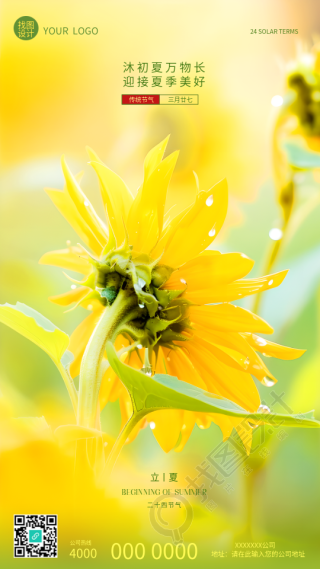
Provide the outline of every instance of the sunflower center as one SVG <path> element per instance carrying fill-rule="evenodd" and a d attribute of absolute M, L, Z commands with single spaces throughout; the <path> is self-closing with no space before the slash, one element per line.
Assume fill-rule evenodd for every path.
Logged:
<path fill-rule="evenodd" d="M 91 286 L 99 295 L 100 302 L 105 305 L 112 305 L 121 289 L 136 296 L 136 306 L 132 320 L 125 327 L 125 332 L 135 340 L 139 337 L 139 342 L 145 347 L 155 346 L 157 344 L 174 347 L 173 341 L 183 341 L 187 339 L 181 332 L 190 326 L 187 313 L 188 313 L 189 302 L 182 297 L 184 290 L 170 290 L 165 288 L 165 284 L 173 272 L 173 268 L 160 263 L 160 259 L 155 260 L 144 254 L 136 254 L 128 244 L 124 243 L 121 247 L 104 252 L 100 259 L 91 259 L 94 269 L 94 278 Z"/>

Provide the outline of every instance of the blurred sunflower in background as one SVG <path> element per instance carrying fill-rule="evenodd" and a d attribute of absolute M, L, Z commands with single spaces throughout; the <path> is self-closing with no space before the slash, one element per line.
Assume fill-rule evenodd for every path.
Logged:
<path fill-rule="evenodd" d="M 127 364 L 148 374 L 165 373 L 233 401 L 249 412 L 256 412 L 260 405 L 260 397 L 252 375 L 265 385 L 273 385 L 276 381 L 257 352 L 282 359 L 296 359 L 305 351 L 280 346 L 255 334 L 260 333 L 269 334 L 273 331 L 269 324 L 251 312 L 231 303 L 243 297 L 276 287 L 283 281 L 287 271 L 253 279 L 244 279 L 254 262 L 242 253 L 220 253 L 209 248 L 223 225 L 227 210 L 228 194 L 226 180 L 222 181 L 206 191 L 199 191 L 193 204 L 183 210 L 179 204 L 165 213 L 166 193 L 178 156 L 177 151 L 164 158 L 168 137 L 148 153 L 144 165 L 144 180 L 134 199 L 121 178 L 105 166 L 95 153 L 89 148 L 90 163 L 98 175 L 107 223 L 100 219 L 80 187 L 81 174 L 73 177 L 63 157 L 62 167 L 66 182 L 64 190 L 46 189 L 47 193 L 61 213 L 75 230 L 86 247 L 78 245 L 46 253 L 39 262 L 75 271 L 83 275 L 83 281 L 73 281 L 72 290 L 49 299 L 62 307 L 81 306 L 91 312 L 71 335 L 69 349 L 75 355 L 70 369 L 72 377 L 80 376 L 83 357 L 108 308 L 115 306 L 123 291 L 131 298 L 126 320 L 112 332 L 117 353 Z M 156 438 L 164 451 L 182 451 L 196 423 L 201 428 L 208 428 L 212 422 L 219 425 L 225 439 L 236 429 L 249 453 L 251 444 L 249 423 L 244 432 L 242 419 L 219 415 L 177 410 L 162 410 L 151 414 L 140 422 L 132 432 L 127 442 L 131 441 L 143 427 L 150 423 Z M 99 356 L 102 370 L 98 400 L 92 402 L 100 412 L 108 402 L 119 399 L 123 426 L 132 414 L 131 400 L 125 388 L 107 362 L 104 347 Z"/>
<path fill-rule="evenodd" d="M 313 161 L 312 154 L 303 151 L 304 148 L 319 152 L 320 148 L 320 43 L 316 43 L 310 50 L 300 44 L 298 46 L 297 58 L 284 66 L 285 84 L 285 93 L 283 98 L 276 97 L 279 101 L 279 110 L 274 130 L 273 157 L 275 180 L 279 203 L 282 209 L 285 227 L 291 215 L 294 199 L 295 173 L 299 170 L 314 168 L 319 160 Z"/>

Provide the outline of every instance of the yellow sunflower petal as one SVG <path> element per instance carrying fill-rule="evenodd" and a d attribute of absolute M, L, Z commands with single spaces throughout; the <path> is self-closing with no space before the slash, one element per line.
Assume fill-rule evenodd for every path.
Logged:
<path fill-rule="evenodd" d="M 83 249 L 77 246 L 73 246 L 66 249 L 52 251 L 44 254 L 39 261 L 39 264 L 50 265 L 55 266 L 77 272 L 86 275 L 90 273 L 92 269 L 92 267 L 88 261 L 84 258 L 85 256 Z"/>
<path fill-rule="evenodd" d="M 188 293 L 192 291 L 197 291 L 206 288 L 216 287 L 223 284 L 224 285 L 242 277 L 248 274 L 255 263 L 245 255 L 238 253 L 232 253 L 220 254 L 216 251 L 207 251 L 205 256 L 202 254 L 191 260 L 174 272 L 166 283 L 164 288 L 176 290 L 181 288 L 181 283 L 186 283 Z"/>
<path fill-rule="evenodd" d="M 244 419 L 240 419 L 229 417 L 225 415 L 217 414 L 210 414 L 211 420 L 221 429 L 223 441 L 226 441 L 231 435 L 234 428 L 241 439 L 247 454 L 250 454 L 250 452 L 252 441 L 252 429 Z"/>
<path fill-rule="evenodd" d="M 183 413 L 183 417 L 181 431 L 181 438 L 179 443 L 177 447 L 174 448 L 175 452 L 181 452 L 184 448 L 191 435 L 192 432 L 196 421 L 196 415 L 194 412 L 188 411 L 184 411 Z"/>
<path fill-rule="evenodd" d="M 260 399 L 258 391 L 250 374 L 235 369 L 228 366 L 219 360 L 211 351 L 209 343 L 199 339 L 195 339 L 186 343 L 185 349 L 191 361 L 198 371 L 207 386 L 207 390 L 227 398 L 249 411 L 253 412 L 257 410 L 260 404 Z"/>
<path fill-rule="evenodd" d="M 228 416 L 220 414 L 210 414 L 210 417 L 211 421 L 219 427 L 222 433 L 223 442 L 224 441 L 228 438 L 229 438 L 232 432 L 235 427 L 236 420 Z"/>
<path fill-rule="evenodd" d="M 260 352 L 264 355 L 271 356 L 279 359 L 286 360 L 292 360 L 296 359 L 300 357 L 304 354 L 306 350 L 302 349 L 297 349 L 280 345 L 260 337 L 253 334 L 246 334 L 245 337 L 246 341 L 256 350 Z"/>
<path fill-rule="evenodd" d="M 253 375 L 260 381 L 264 382 L 265 378 L 267 377 L 275 382 L 277 381 L 265 364 L 254 350 L 242 336 L 238 333 L 229 333 L 212 330 L 198 326 L 197 327 L 197 334 L 205 340 L 219 347 L 223 350 L 241 366 L 244 370 Z"/>
<path fill-rule="evenodd" d="M 81 239 L 86 243 L 95 254 L 100 255 L 103 248 L 103 246 L 81 216 L 69 195 L 67 192 L 55 189 L 45 188 L 46 193 L 63 216 L 73 228 Z"/>
<path fill-rule="evenodd" d="M 202 429 L 206 429 L 210 428 L 212 420 L 211 419 L 210 414 L 202 413 L 195 413 L 196 422 L 199 428 Z"/>
<path fill-rule="evenodd" d="M 203 389 L 206 389 L 206 385 L 199 375 L 197 371 L 191 362 L 186 353 L 181 350 L 169 350 L 164 348 L 163 351 L 166 366 L 168 374 L 174 376 L 183 381 L 187 382 L 196 386 Z"/>
<path fill-rule="evenodd" d="M 101 310 L 97 310 L 86 317 L 74 331 L 71 335 L 68 350 L 74 354 L 74 360 L 70 367 L 70 372 L 73 378 L 80 374 L 80 367 L 83 354 L 87 344 L 91 336 L 94 329 L 100 318 L 102 313 L 103 307 L 101 307 Z"/>
<path fill-rule="evenodd" d="M 269 334 L 273 332 L 272 328 L 268 323 L 258 316 L 246 309 L 228 303 L 225 303 L 212 306 L 198 307 L 191 306 L 189 310 L 190 319 L 195 325 L 199 324 L 201 326 L 222 331 L 237 332 L 259 332 Z"/>
<path fill-rule="evenodd" d="M 111 393 L 116 383 L 120 383 L 115 373 L 110 366 L 105 373 L 102 380 L 99 395 L 100 410 L 102 411 L 105 406 L 109 401 L 113 401 L 118 398 L 120 393 L 118 393 L 116 399 L 112 399 Z"/>
<path fill-rule="evenodd" d="M 255 279 L 244 279 L 235 281 L 226 285 L 209 288 L 205 288 L 201 290 L 189 290 L 189 287 L 184 294 L 185 298 L 195 303 L 204 304 L 219 302 L 229 302 L 235 300 L 254 294 L 277 287 L 282 283 L 289 270 L 285 270 L 280 272 Z"/>
<path fill-rule="evenodd" d="M 165 253 L 162 259 L 163 263 L 173 267 L 179 267 L 206 249 L 212 242 L 219 232 L 224 221 L 227 212 L 228 196 L 227 184 L 226 180 L 223 180 L 207 191 L 199 193 L 194 204 L 180 221 L 173 235 L 166 245 Z"/>
<path fill-rule="evenodd" d="M 55 304 L 62 306 L 68 306 L 74 302 L 78 302 L 86 296 L 91 289 L 88 287 L 79 287 L 74 290 L 68 291 L 64 293 L 55 296 L 49 297 L 49 301 Z"/>
<path fill-rule="evenodd" d="M 99 217 L 88 199 L 82 191 L 76 179 L 72 174 L 67 165 L 63 155 L 61 162 L 63 172 L 66 182 L 66 189 L 69 195 L 82 218 L 101 244 L 104 245 L 108 239 L 108 230 L 104 223 Z"/>
<path fill-rule="evenodd" d="M 124 182 L 118 175 L 104 165 L 90 148 L 87 149 L 92 161 L 90 163 L 96 172 L 99 179 L 102 198 L 106 211 L 108 219 L 116 239 L 117 246 L 121 245 L 125 238 L 125 233 L 124 222 L 126 221 L 133 199 L 132 195 Z"/>
<path fill-rule="evenodd" d="M 183 423 L 183 411 L 167 409 L 165 410 L 158 411 L 148 414 L 148 422 L 155 422 L 155 427 L 152 431 L 157 441 L 163 450 L 167 453 L 174 448 L 178 440 Z"/>
<path fill-rule="evenodd" d="M 144 180 L 146 181 L 154 171 L 158 167 L 162 160 L 167 144 L 169 136 L 167 138 L 150 150 L 146 157 L 144 164 Z M 135 224 L 135 220 L 138 221 L 139 214 L 140 202 L 142 194 L 143 184 L 139 189 L 137 193 L 131 206 L 127 222 L 128 226 L 130 226 L 131 231 L 134 232 L 137 230 L 134 226 Z"/>
<path fill-rule="evenodd" d="M 243 445 L 244 445 L 247 455 L 251 455 L 250 454 L 252 443 L 253 430 L 248 421 L 246 421 L 242 420 L 236 427 L 237 432 L 242 441 Z"/>
<path fill-rule="evenodd" d="M 161 162 L 168 142 L 170 137 L 169 134 L 166 138 L 153 148 L 150 150 L 145 159 L 144 164 L 144 178 L 146 181 L 157 167 L 158 167 Z"/>
<path fill-rule="evenodd" d="M 127 222 L 127 227 L 130 238 L 130 243 L 135 251 L 150 251 L 154 246 L 160 235 L 162 230 L 165 201 L 168 187 L 178 156 L 178 152 L 174 152 L 162 161 L 143 183 L 132 205 Z"/>
<path fill-rule="evenodd" d="M 163 229 L 161 236 L 152 250 L 153 257 L 157 258 L 162 255 L 167 245 L 173 237 L 175 233 L 180 222 L 185 216 L 192 208 L 194 204 L 192 204 L 180 212 L 174 217 L 172 219 L 168 218 L 168 222 Z"/>

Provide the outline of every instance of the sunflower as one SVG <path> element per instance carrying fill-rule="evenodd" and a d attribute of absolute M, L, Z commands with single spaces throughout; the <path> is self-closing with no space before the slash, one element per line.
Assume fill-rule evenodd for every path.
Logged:
<path fill-rule="evenodd" d="M 88 149 L 91 165 L 97 173 L 107 222 L 101 220 L 80 187 L 81 175 L 73 176 L 62 157 L 62 167 L 66 182 L 64 190 L 46 189 L 47 193 L 55 205 L 77 233 L 84 244 L 46 253 L 39 262 L 79 272 L 83 277 L 81 281 L 73 280 L 72 290 L 50 298 L 51 302 L 64 307 L 81 305 L 90 313 L 71 335 L 69 350 L 75 355 L 70 371 L 73 377 L 80 375 L 80 391 L 94 409 L 95 419 L 107 403 L 119 399 L 123 426 L 132 414 L 130 397 L 119 379 L 108 365 L 105 349 L 105 336 L 101 339 L 96 360 L 99 370 L 98 390 L 93 395 L 81 387 L 81 377 L 91 373 L 94 338 L 98 336 L 109 318 L 109 334 L 119 355 L 127 364 L 148 374 L 167 373 L 208 391 L 228 398 L 250 412 L 256 412 L 260 405 L 260 396 L 252 375 L 265 386 L 273 385 L 276 381 L 259 354 L 288 360 L 300 357 L 305 351 L 281 346 L 260 337 L 258 333 L 269 334 L 274 331 L 269 324 L 257 315 L 231 302 L 276 287 L 284 280 L 287 271 L 252 279 L 244 278 L 255 263 L 242 253 L 223 253 L 209 248 L 219 232 L 226 217 L 228 198 L 227 184 L 225 179 L 206 191 L 199 191 L 194 203 L 180 211 L 178 202 L 172 210 L 165 212 L 166 193 L 178 156 L 177 151 L 163 159 L 168 137 L 147 154 L 144 164 L 144 180 L 134 198 L 123 180 L 106 166 L 92 150 Z M 165 452 L 183 449 L 195 425 L 205 430 L 213 422 L 219 426 L 225 440 L 236 428 L 248 452 L 251 444 L 250 429 L 243 429 L 243 420 L 221 415 L 175 410 L 162 410 L 150 415 L 139 423 L 129 437 L 129 442 L 149 423 L 158 442 Z M 79 424 L 93 424 L 92 416 L 79 414 Z M 116 312 L 118 320 L 111 321 Z"/>

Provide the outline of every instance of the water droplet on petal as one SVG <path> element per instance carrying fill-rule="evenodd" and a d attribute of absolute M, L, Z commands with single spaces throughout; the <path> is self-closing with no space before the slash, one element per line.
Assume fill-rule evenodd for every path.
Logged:
<path fill-rule="evenodd" d="M 156 425 L 155 422 L 150 422 L 150 429 L 153 429 L 151 430 L 155 429 Z"/>
<path fill-rule="evenodd" d="M 282 230 L 278 228 L 272 228 L 269 232 L 269 236 L 272 240 L 277 241 L 281 239 L 283 234 Z"/>
<path fill-rule="evenodd" d="M 213 204 L 214 200 L 213 195 L 211 195 L 207 198 L 206 203 L 206 205 L 209 207 Z"/>
<path fill-rule="evenodd" d="M 90 303 L 87 307 L 88 310 L 92 310 L 93 309 L 93 305 L 91 304 Z"/>
<path fill-rule="evenodd" d="M 69 240 L 66 241 L 67 246 L 70 246 L 71 245 L 71 241 Z"/>
<path fill-rule="evenodd" d="M 144 348 L 143 347 L 141 344 L 137 344 L 137 348 L 140 349 Z"/>
<path fill-rule="evenodd" d="M 144 308 L 144 304 L 140 304 L 139 302 L 139 306 L 140 308 Z"/>
<path fill-rule="evenodd" d="M 244 364 L 246 367 L 247 369 L 248 365 L 249 367 L 250 361 L 249 357 L 246 357 L 245 361 L 244 359 Z"/>
<path fill-rule="evenodd" d="M 273 386 L 275 383 L 276 382 L 267 376 L 265 376 L 261 381 L 262 385 L 269 387 Z"/>
<path fill-rule="evenodd" d="M 167 357 L 167 360 L 170 361 L 170 357 Z"/>
<path fill-rule="evenodd" d="M 270 413 L 270 409 L 267 405 L 261 404 L 263 405 L 260 405 L 257 411 L 257 413 L 265 414 L 269 414 Z"/>
<path fill-rule="evenodd" d="M 212 237 L 215 235 L 216 231 L 215 229 L 211 229 L 209 232 L 209 236 Z"/>
<path fill-rule="evenodd" d="M 186 429 L 186 425 L 184 424 L 183 423 L 181 430 L 185 430 Z"/>
<path fill-rule="evenodd" d="M 73 290 L 77 288 L 77 287 L 74 283 L 72 286 L 71 284 L 71 289 L 73 289 Z"/>
<path fill-rule="evenodd" d="M 180 282 L 186 285 L 187 285 L 187 283 L 185 279 L 180 279 Z"/>
<path fill-rule="evenodd" d="M 268 357 L 271 358 L 272 356 L 271 355 L 266 353 L 262 353 L 262 354 L 264 357 Z"/>
<path fill-rule="evenodd" d="M 89 202 L 86 200 L 85 199 L 84 204 L 85 206 L 89 206 Z"/>
<path fill-rule="evenodd" d="M 259 426 L 254 424 L 249 423 L 248 422 L 249 426 L 253 429 L 255 429 Z"/>
<path fill-rule="evenodd" d="M 255 335 L 254 339 L 257 345 L 261 346 L 265 346 L 267 344 L 266 340 L 263 339 L 263 338 L 256 336 Z"/>
<path fill-rule="evenodd" d="M 271 279 L 268 283 L 268 284 L 270 287 L 273 283 L 273 279 Z"/>

